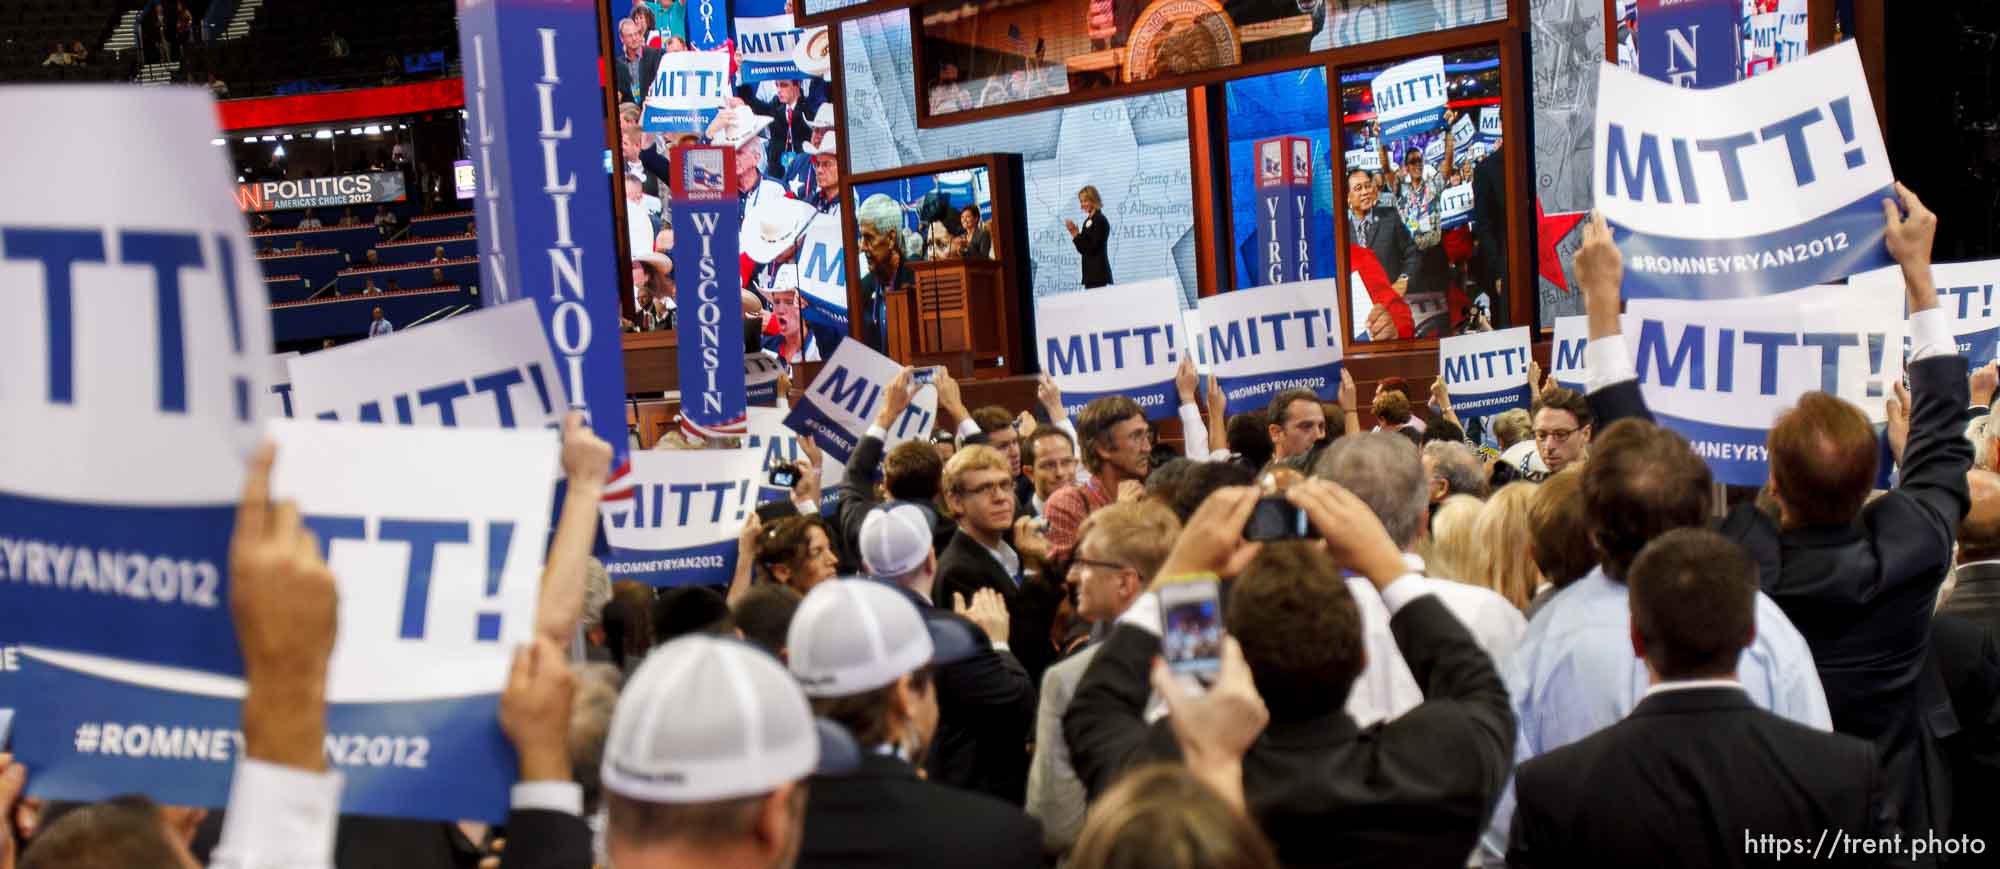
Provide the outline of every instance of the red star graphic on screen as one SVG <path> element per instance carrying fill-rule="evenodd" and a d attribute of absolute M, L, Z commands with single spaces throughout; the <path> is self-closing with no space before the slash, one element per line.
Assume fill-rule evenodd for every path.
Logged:
<path fill-rule="evenodd" d="M 1540 197 L 1535 197 L 1538 245 L 1538 270 L 1541 277 L 1556 285 L 1566 293 L 1570 291 L 1556 247 L 1565 238 L 1588 216 L 1588 212 L 1548 214 L 1543 209 Z"/>

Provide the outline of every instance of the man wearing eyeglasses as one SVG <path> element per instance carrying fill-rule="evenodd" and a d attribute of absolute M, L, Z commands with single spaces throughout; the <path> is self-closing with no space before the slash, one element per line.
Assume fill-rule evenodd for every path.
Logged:
<path fill-rule="evenodd" d="M 1544 391 L 1536 398 L 1532 421 L 1536 450 L 1549 476 L 1586 458 L 1591 434 L 1592 415 L 1587 400 L 1580 394 L 1567 388 L 1555 387 Z"/>
<path fill-rule="evenodd" d="M 1060 489 L 1048 500 L 1046 536 L 1052 545 L 1051 560 L 1058 563 L 1067 560 L 1077 541 L 1077 533 L 1085 517 L 1115 501 L 1134 500 L 1144 497 L 1143 483 L 1148 472 L 1152 444 L 1151 431 L 1140 405 L 1127 396 L 1113 395 L 1092 400 L 1077 416 L 1078 443 L 1082 460 L 1091 477 L 1084 482 Z"/>
<path fill-rule="evenodd" d="M 1092 514 L 1081 527 L 1081 540 L 1068 569 L 1068 585 L 1074 590 L 1076 618 L 1093 624 L 1093 634 L 1102 634 L 1139 599 L 1176 542 L 1182 526 L 1174 512 L 1152 500 L 1112 505 Z M 1028 778 L 1026 812 L 1042 821 L 1045 851 L 1061 854 L 1074 844 L 1086 814 L 1086 791 L 1074 768 L 1063 729 L 1063 716 L 1097 648 L 1092 644 L 1049 668 L 1043 680 L 1035 731 L 1035 748 Z"/>
<path fill-rule="evenodd" d="M 1050 547 L 1032 520 L 1016 519 L 1014 477 L 1003 454 L 990 446 L 974 445 L 961 448 L 944 467 L 943 488 L 946 504 L 958 522 L 956 534 L 939 554 L 933 600 L 936 606 L 954 608 L 972 601 L 981 590 L 990 590 L 1002 596 L 1010 617 L 1010 642 L 1014 653 L 1034 681 L 1056 656 L 1049 630 L 1062 596 L 1061 588 L 1048 576 L 1044 563 Z"/>

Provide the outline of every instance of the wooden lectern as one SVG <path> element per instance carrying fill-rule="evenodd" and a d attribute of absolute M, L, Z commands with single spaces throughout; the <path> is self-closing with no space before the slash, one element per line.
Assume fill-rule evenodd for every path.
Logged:
<path fill-rule="evenodd" d="M 995 261 L 975 259 L 951 259 L 910 263 L 916 279 L 914 291 L 888 294 L 890 356 L 926 364 L 945 361 L 937 357 L 970 355 L 975 368 L 998 368 L 1008 351 L 1006 335 L 1009 319 L 1002 266 Z"/>

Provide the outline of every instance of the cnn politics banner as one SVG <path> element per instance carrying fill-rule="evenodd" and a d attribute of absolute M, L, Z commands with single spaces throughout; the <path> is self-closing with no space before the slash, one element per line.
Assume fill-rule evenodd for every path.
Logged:
<path fill-rule="evenodd" d="M 785 426 L 801 435 L 810 436 L 829 458 L 829 463 L 845 464 L 879 411 L 885 386 L 896 377 L 903 367 L 859 341 L 843 340 L 812 380 L 799 402 L 784 419 Z M 915 390 L 910 404 L 888 433 L 885 449 L 910 438 L 927 436 L 936 425 L 936 389 L 927 385 Z"/>
<path fill-rule="evenodd" d="M 271 331 L 266 295 L 241 214 L 230 195 L 233 174 L 221 150 L 207 144 L 216 134 L 213 100 L 195 89 L 110 86 L 0 88 L 0 114 L 43 120 L 66 134 L 52 137 L 19 124 L 0 133 L 11 159 L 35 168 L 0 177 L 0 286 L 7 288 L 7 314 L 0 317 L 0 558 L 0 641 L 176 666 L 203 666 L 233 674 L 240 666 L 226 604 L 228 543 L 246 459 L 257 442 L 262 418 L 270 414 Z M 37 766 L 35 793 L 55 796 L 39 772 L 56 745 L 43 740 L 20 745 L 23 761 Z M 161 638 L 163 617 L 190 627 L 170 643 Z"/>
<path fill-rule="evenodd" d="M 328 672 L 326 761 L 345 776 L 342 813 L 441 820 L 504 818 L 514 777 L 514 752 L 497 724 L 497 708 L 514 647 L 531 638 L 558 450 L 555 434 L 544 432 L 454 431 L 279 420 L 269 427 L 278 449 L 272 480 L 273 497 L 294 499 L 317 538 L 339 586 L 338 630 Z M 227 801 L 233 764 L 241 750 L 239 662 L 233 650 L 201 660 L 176 660 L 211 643 L 211 632 L 234 638 L 232 626 L 180 601 L 152 599 L 147 629 L 115 640 L 127 647 L 119 660 L 31 646 L 24 649 L 23 696 L 62 697 L 17 720 L 16 746 L 35 771 L 33 792 L 51 798 L 94 800 L 136 791 L 173 805 L 220 806 Z"/>
<path fill-rule="evenodd" d="M 1583 315 L 1559 317 L 1555 319 L 1549 376 L 1560 386 L 1582 393 L 1587 392 L 1588 375 L 1585 357 L 1585 349 L 1588 344 L 1588 317 Z"/>
<path fill-rule="evenodd" d="M 1684 90 L 1608 64 L 1601 66 L 1593 152 L 1595 201 L 1610 223 L 1626 262 L 1626 298 L 1706 299 L 1767 295 L 1831 281 L 1891 263 L 1883 243 L 1882 198 L 1894 198 L 1893 177 L 1856 49 L 1849 40 L 1771 73 L 1708 91 Z"/>
<path fill-rule="evenodd" d="M 1393 66 L 1376 76 L 1370 85 L 1381 137 L 1386 140 L 1428 131 L 1442 125 L 1447 98 L 1447 84 L 1442 55 L 1431 55 Z"/>
<path fill-rule="evenodd" d="M 766 453 L 763 449 L 644 450 L 631 454 L 631 473 L 620 479 L 633 482 L 633 497 L 601 504 L 604 533 L 612 551 L 602 561 L 614 580 L 634 580 L 657 586 L 696 584 L 728 584 L 736 570 L 738 535 L 757 504 Z"/>
<path fill-rule="evenodd" d="M 794 59 L 794 46 L 803 36 L 805 31 L 795 26 L 792 14 L 788 11 L 787 0 L 731 0 L 729 7 L 733 15 L 735 47 L 738 53 L 738 83 L 747 84 L 770 80 L 807 78 Z"/>
<path fill-rule="evenodd" d="M 404 179 L 400 173 L 372 172 L 327 177 L 242 183 L 236 186 L 236 200 L 241 212 L 256 212 L 397 202 L 406 199 Z"/>
<path fill-rule="evenodd" d="M 729 76 L 729 53 L 725 51 L 689 51 L 668 52 L 662 55 L 656 77 L 649 89 L 643 105 L 641 128 L 647 132 L 703 133 L 731 92 Z"/>
<path fill-rule="evenodd" d="M 1528 408 L 1531 402 L 1528 376 L 1530 330 L 1527 326 L 1442 338 L 1439 345 L 1440 369 L 1450 393 L 1453 408 L 1463 417 L 1487 417 L 1515 408 Z"/>
<path fill-rule="evenodd" d="M 1337 313 L 1333 307 L 1339 282 L 1336 278 L 1274 285 L 1213 295 L 1199 300 L 1200 322 L 1206 324 L 1205 330 L 1196 334 L 1195 345 L 1206 345 L 1212 371 L 1223 391 L 1229 415 L 1264 408 L 1278 393 L 1291 388 L 1306 388 L 1328 401 L 1337 396 L 1343 357 L 1337 335 Z"/>
<path fill-rule="evenodd" d="M 293 414 L 299 418 L 430 427 L 558 429 L 569 407 L 532 303 L 521 301 L 478 310 L 420 327 L 302 355 L 290 363 Z"/>
<path fill-rule="evenodd" d="M 1169 279 L 1155 279 L 1036 298 L 1035 309 L 1041 368 L 1061 387 L 1066 413 L 1073 417 L 1094 398 L 1123 394 L 1137 402 L 1149 420 L 1174 416 L 1178 405 L 1174 378 L 1183 340 L 1176 334 L 1181 324 L 1179 295 Z"/>
<path fill-rule="evenodd" d="M 2000 280 L 2000 259 L 1970 262 L 1934 264 L 1931 269 L 1939 297 L 1939 306 L 1949 320 L 1959 354 L 1966 357 L 1969 365 L 1976 368 L 2000 357 L 2000 307 L 1995 304 L 1995 283 Z M 1904 298 L 1904 283 L 1899 266 L 1892 266 L 1850 277 L 1849 286 L 1866 287 L 1898 299 Z"/>

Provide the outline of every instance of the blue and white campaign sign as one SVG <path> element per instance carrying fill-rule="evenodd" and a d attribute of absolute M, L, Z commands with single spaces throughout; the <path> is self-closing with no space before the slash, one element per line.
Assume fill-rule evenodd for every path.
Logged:
<path fill-rule="evenodd" d="M 603 116 L 598 48 L 603 28 L 593 3 L 482 0 L 458 4 L 470 155 L 476 164 L 481 300 L 486 307 L 531 298 L 556 365 L 553 404 L 582 410 L 595 433 L 613 446 L 615 467 L 628 449 L 620 301 L 608 288 L 619 286 L 612 186 L 604 183 L 604 141 L 597 128 Z"/>
<path fill-rule="evenodd" d="M 1458 114 L 1450 129 L 1454 144 L 1454 159 L 1463 159 L 1479 141 L 1477 130 L 1477 122 L 1471 114 L 1463 112 Z"/>
<path fill-rule="evenodd" d="M 1738 485 L 1761 485 L 1767 477 L 1769 431 L 1780 412 L 1813 385 L 1814 377 L 1796 340 L 1803 322 L 1797 304 L 1768 298 L 1718 302 L 1632 301 L 1621 325 L 1635 357 L 1635 369 L 1642 393 L 1659 423 L 1687 436 L 1695 452 L 1703 457 L 1718 481 Z"/>
<path fill-rule="evenodd" d="M 744 355 L 746 403 L 751 407 L 773 408 L 778 406 L 780 397 L 778 393 L 779 381 L 783 366 L 772 354 L 762 351 Z"/>
<path fill-rule="evenodd" d="M 1473 185 L 1470 182 L 1446 188 L 1440 193 L 1439 218 L 1439 229 L 1447 229 L 1469 226 L 1473 220 L 1474 196 Z"/>
<path fill-rule="evenodd" d="M 270 380 L 267 394 L 269 398 L 266 416 L 290 418 L 294 415 L 291 397 L 291 387 L 289 369 L 289 363 L 302 355 L 295 351 L 270 355 Z"/>
<path fill-rule="evenodd" d="M 8 306 L 0 321 L 0 586 L 0 639 L 185 666 L 237 659 L 226 604 L 228 542 L 245 463 L 271 410 L 271 333 L 266 294 L 241 215 L 230 193 L 233 172 L 221 150 L 208 145 L 217 134 L 212 97 L 189 88 L 141 89 L 109 85 L 0 88 L 0 114 L 39 119 L 65 132 L 55 137 L 20 124 L 0 134 L 11 159 L 28 168 L 0 177 L 0 283 Z M 163 613 L 182 615 L 205 629 L 182 644 L 158 641 Z M 22 752 L 41 778 L 40 750 Z"/>
<path fill-rule="evenodd" d="M 2000 307 L 1995 304 L 1995 284 L 2000 282 L 2000 259 L 1971 262 L 1934 264 L 1931 269 L 1939 297 L 1939 307 L 1950 321 L 1950 328 L 1956 339 L 1957 351 L 1974 368 L 2000 357 Z M 1865 287 L 1894 299 L 1904 299 L 1904 283 L 1899 266 L 1886 267 L 1850 277 L 1849 286 Z"/>
<path fill-rule="evenodd" d="M 703 133 L 732 91 L 729 70 L 729 53 L 725 51 L 676 51 L 663 54 L 656 77 L 646 94 L 641 119 L 641 129 L 651 132 L 682 132 Z"/>
<path fill-rule="evenodd" d="M 1197 337 L 1191 343 L 1190 351 L 1195 357 L 1197 372 L 1202 375 L 1211 374 L 1212 364 L 1208 351 L 1207 341 L 1199 339 L 1203 334 L 1202 322 L 1199 308 L 1189 308 L 1181 311 L 1184 334 Z"/>
<path fill-rule="evenodd" d="M 1589 333 L 1587 316 L 1577 315 L 1555 318 L 1549 375 L 1559 386 L 1583 393 L 1587 391 L 1588 374 L 1585 356 Z"/>
<path fill-rule="evenodd" d="M 805 30 L 796 26 L 787 6 L 787 0 L 731 0 L 729 7 L 733 14 L 735 46 L 739 59 L 738 82 L 744 84 L 783 79 L 799 79 L 807 77 L 799 68 L 794 57 L 794 47 L 804 36 Z"/>
<path fill-rule="evenodd" d="M 298 418 L 426 427 L 559 429 L 568 406 L 533 304 L 524 301 L 487 308 L 368 341 L 359 341 L 301 356 L 291 362 L 293 414 Z"/>
<path fill-rule="evenodd" d="M 859 341 L 840 341 L 832 357 L 823 365 L 799 401 L 785 418 L 783 423 L 797 434 L 810 436 L 829 458 L 828 464 L 845 464 L 881 407 L 883 391 L 904 367 Z M 937 394 L 932 386 L 915 389 L 910 404 L 889 432 L 885 448 L 913 437 L 927 436 L 936 424 Z"/>
<path fill-rule="evenodd" d="M 270 423 L 278 448 L 272 495 L 297 501 L 339 584 L 338 630 L 328 672 L 327 761 L 346 776 L 341 812 L 435 820 L 504 818 L 515 758 L 495 716 L 513 648 L 531 638 L 559 446 L 552 432 L 458 431 L 280 420 Z M 21 689 L 28 696 L 63 697 L 17 720 L 16 745 L 35 768 L 34 793 L 52 798 L 91 800 L 137 791 L 174 805 L 221 806 L 227 801 L 233 762 L 241 751 L 239 661 L 234 653 L 204 661 L 174 661 L 209 644 L 209 631 L 234 636 L 230 623 L 172 598 L 148 597 L 153 619 L 145 630 L 123 637 L 119 659 L 25 646 Z"/>
<path fill-rule="evenodd" d="M 1350 171 L 1358 169 L 1371 172 L 1380 171 L 1380 151 L 1371 145 L 1346 151 L 1344 161 L 1345 168 Z"/>
<path fill-rule="evenodd" d="M 1326 401 L 1337 397 L 1342 363 L 1336 307 L 1338 278 L 1288 283 L 1216 294 L 1199 300 L 1198 307 L 1206 330 L 1196 333 L 1195 345 L 1205 345 L 1214 375 L 1223 389 L 1229 415 L 1263 408 L 1280 392 L 1293 388 L 1309 389 Z"/>
<path fill-rule="evenodd" d="M 797 433 L 784 425 L 785 411 L 771 408 L 751 407 L 749 414 L 749 431 L 743 446 L 748 449 L 761 451 L 763 455 L 763 469 L 786 465 L 802 460 L 805 456 Z M 760 503 L 791 498 L 791 489 L 769 485 L 767 475 L 760 472 L 755 479 L 758 489 L 756 500 Z"/>
<path fill-rule="evenodd" d="M 1178 404 L 1174 376 L 1185 337 L 1178 334 L 1181 324 L 1179 295 L 1170 279 L 1155 279 L 1036 298 L 1035 305 L 1040 367 L 1060 386 L 1066 413 L 1073 418 L 1092 400 L 1116 394 L 1133 398 L 1151 420 L 1175 416 Z"/>
<path fill-rule="evenodd" d="M 1478 136 L 1488 143 L 1501 141 L 1503 128 L 1501 107 L 1497 106 L 1481 107 L 1478 114 Z"/>
<path fill-rule="evenodd" d="M 650 450 L 632 453 L 630 479 L 634 485 L 633 497 L 602 503 L 603 530 L 612 551 L 602 559 L 613 580 L 634 580 L 657 586 L 729 583 L 736 567 L 739 532 L 757 505 L 759 482 L 764 473 L 765 449 L 729 449 Z"/>
<path fill-rule="evenodd" d="M 1431 140 L 1426 144 L 1422 152 L 1424 161 L 1429 166 L 1436 167 L 1442 164 L 1444 153 L 1444 140 L 1440 137 Z"/>
<path fill-rule="evenodd" d="M 1444 337 L 1439 343 L 1440 369 L 1450 393 L 1452 405 L 1462 418 L 1487 417 L 1515 408 L 1529 408 L 1532 394 L 1528 385 L 1530 328 L 1524 326 L 1495 331 Z"/>
<path fill-rule="evenodd" d="M 843 240 L 841 235 L 842 215 L 839 207 L 824 213 L 815 212 L 799 237 L 796 260 L 799 264 L 799 287 L 808 297 L 803 314 L 807 321 L 844 335 L 849 333 L 849 315 Z M 822 354 L 831 349 L 821 346 Z"/>
<path fill-rule="evenodd" d="M 1891 263 L 1883 243 L 1882 198 L 1894 198 L 1892 173 L 1856 48 L 1849 40 L 1766 75 L 1706 91 L 1684 90 L 1608 64 L 1601 66 L 1595 129 L 1595 201 L 1611 225 L 1626 262 L 1625 297 L 1703 299 L 1767 295 L 1828 282 Z"/>
<path fill-rule="evenodd" d="M 1371 83 L 1373 102 L 1381 136 L 1386 139 L 1395 139 L 1441 127 L 1447 99 L 1447 82 L 1442 55 L 1430 55 L 1393 66 L 1377 75 Z"/>
<path fill-rule="evenodd" d="M 673 149 L 674 174 L 670 180 L 674 237 L 673 252 L 682 309 L 677 350 L 682 428 L 704 436 L 733 435 L 745 432 L 745 370 L 734 363 L 744 344 L 740 296 L 739 234 L 743 220 L 742 205 L 733 187 L 735 149 L 720 146 L 684 145 Z"/>

